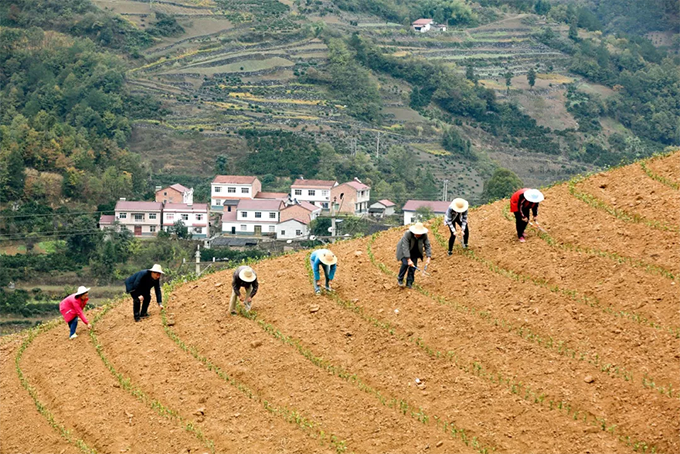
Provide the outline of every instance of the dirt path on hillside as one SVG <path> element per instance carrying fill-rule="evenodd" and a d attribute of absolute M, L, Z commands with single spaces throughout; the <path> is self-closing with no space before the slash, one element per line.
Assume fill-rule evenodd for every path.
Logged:
<path fill-rule="evenodd" d="M 165 334 L 159 312 L 153 307 L 149 318 L 140 323 L 133 323 L 130 304 L 124 304 L 109 313 L 98 325 L 100 331 L 99 338 L 105 353 L 118 370 L 142 386 L 147 394 L 178 410 L 187 420 L 194 420 L 203 433 L 214 441 L 218 453 L 274 453 L 293 452 L 301 453 L 330 451 L 300 430 L 293 430 L 291 425 L 266 410 L 262 405 L 247 397 L 181 349 Z"/>
<path fill-rule="evenodd" d="M 642 260 L 646 262 L 667 268 L 676 275 L 680 275 L 680 235 L 675 232 L 658 230 L 643 224 L 623 221 L 603 211 L 590 206 L 570 194 L 567 185 L 561 185 L 546 190 L 546 199 L 539 208 L 539 220 L 543 226 L 556 240 L 616 253 Z M 506 222 L 507 236 L 502 237 L 506 241 L 516 241 L 514 222 Z M 506 205 L 508 201 L 494 203 L 484 209 L 492 209 L 497 205 Z M 498 215 L 494 214 L 492 222 L 498 222 Z M 534 241 L 530 235 L 527 242 Z"/>
<path fill-rule="evenodd" d="M 312 363 L 262 330 L 252 321 L 242 317 L 235 317 L 227 315 L 227 299 L 229 295 L 231 274 L 227 271 L 206 278 L 197 289 L 187 286 L 177 290 L 170 307 L 177 321 L 175 328 L 179 336 L 188 344 L 197 346 L 200 352 L 273 405 L 294 409 L 318 423 L 326 434 L 333 434 L 346 442 L 347 450 L 355 452 L 416 452 L 437 444 L 444 436 L 434 427 L 426 426 L 391 409 L 381 405 L 376 399 L 347 382 L 330 374 Z M 275 286 L 277 294 L 285 295 L 294 291 L 283 282 Z M 273 276 L 260 276 L 262 286 L 274 281 Z M 299 283 L 291 282 L 292 287 L 299 287 Z M 216 283 L 226 284 L 215 288 Z M 298 317 L 293 313 L 288 317 Z"/>
<path fill-rule="evenodd" d="M 19 380 L 15 366 L 15 359 L 17 351 L 23 341 L 24 337 L 17 337 L 13 340 L 0 346 L 0 453 L 8 454 L 21 452 L 74 454 L 80 452 L 76 446 L 70 444 L 63 438 L 50 426 L 45 417 L 40 414 L 28 392 L 23 388 Z"/>
<path fill-rule="evenodd" d="M 208 448 L 174 422 L 160 416 L 123 389 L 98 356 L 91 342 L 86 328 L 79 326 L 79 337 L 71 342 L 68 338 L 68 329 L 65 324 L 38 336 L 25 352 L 22 366 L 28 379 L 35 387 L 41 399 L 66 428 L 73 431 L 73 436 L 82 439 L 91 447 L 100 452 L 118 453 L 123 452 L 205 452 Z"/>
<path fill-rule="evenodd" d="M 663 414 L 658 424 L 673 430 L 677 427 L 672 416 L 680 407 L 677 401 L 641 386 L 642 374 L 638 372 L 635 383 L 627 381 L 620 375 L 603 373 L 586 361 L 580 361 L 528 341 L 464 310 L 457 311 L 451 306 L 433 304 L 432 299 L 415 292 L 396 288 L 396 278 L 384 275 L 388 282 L 376 282 L 373 290 L 359 289 L 373 309 L 373 301 L 385 301 L 400 309 L 399 318 L 403 323 L 408 319 L 408 325 L 402 328 L 413 330 L 435 348 L 444 350 L 458 348 L 468 356 L 478 358 L 490 368 L 502 371 L 506 375 L 514 375 L 532 387 L 571 400 L 578 406 L 611 418 L 625 431 L 631 431 L 644 440 L 665 441 L 639 421 L 640 413 L 654 419 Z M 491 311 L 494 317 L 502 317 L 504 313 L 498 314 L 498 306 L 507 306 L 509 302 L 502 303 L 503 295 L 511 291 L 514 298 L 516 289 L 508 286 L 493 276 L 457 273 L 447 270 L 444 258 L 440 251 L 435 251 L 431 278 L 417 277 L 417 282 L 436 295 L 444 296 L 452 302 Z M 546 310 L 548 319 L 554 315 L 548 308 L 540 308 L 538 314 L 529 314 L 524 310 L 517 312 L 508 308 L 513 315 L 505 317 L 508 322 L 534 330 L 542 334 L 568 340 L 570 348 L 588 353 L 592 350 L 583 346 L 599 345 L 597 335 L 577 325 L 572 333 L 569 326 L 561 326 L 554 332 L 545 332 L 540 323 L 541 311 Z M 394 255 L 396 243 L 402 232 L 398 230 L 382 234 L 373 247 L 377 259 L 384 262 L 395 274 L 398 269 Z M 627 415 L 620 401 L 621 396 L 635 396 L 646 404 L 639 413 Z M 615 360 L 623 355 L 611 355 L 618 348 L 611 342 L 599 352 L 607 358 Z M 658 362 L 644 365 L 657 373 L 665 364 Z M 663 368 L 665 377 L 677 378 Z M 349 285 L 351 294 L 355 295 L 353 287 L 359 284 Z M 385 285 L 392 286 L 387 293 L 382 289 Z M 588 375 L 595 379 L 590 383 L 585 382 Z M 559 305 L 555 305 L 552 311 L 562 311 Z M 534 311 L 538 305 L 534 303 L 529 307 Z M 522 305 L 517 301 L 512 307 Z M 607 390 L 616 390 L 614 395 Z"/>

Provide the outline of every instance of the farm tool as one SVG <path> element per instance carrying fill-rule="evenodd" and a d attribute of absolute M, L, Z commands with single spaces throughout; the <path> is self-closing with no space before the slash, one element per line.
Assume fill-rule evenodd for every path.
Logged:
<path fill-rule="evenodd" d="M 416 271 L 420 271 L 424 276 L 430 276 L 430 273 L 427 272 L 427 269 L 428 265 L 425 265 L 423 269 L 416 267 L 414 267 Z"/>
<path fill-rule="evenodd" d="M 549 233 L 537 222 L 539 221 L 529 221 L 529 224 L 533 227 L 544 233 Z"/>

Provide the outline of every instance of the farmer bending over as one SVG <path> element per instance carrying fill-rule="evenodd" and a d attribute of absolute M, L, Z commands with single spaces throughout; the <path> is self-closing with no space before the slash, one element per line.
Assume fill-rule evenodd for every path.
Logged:
<path fill-rule="evenodd" d="M 398 277 L 398 285 L 404 287 L 404 276 L 408 273 L 406 280 L 406 287 L 411 289 L 414 282 L 416 269 L 418 260 L 423 259 L 426 255 L 426 265 L 429 265 L 431 258 L 431 246 L 427 234 L 428 230 L 420 221 L 414 225 L 410 226 L 408 231 L 406 231 L 397 245 L 396 257 L 398 261 L 402 261 Z"/>
<path fill-rule="evenodd" d="M 85 316 L 83 310 L 89 299 L 89 291 L 90 289 L 83 286 L 80 286 L 75 294 L 70 295 L 61 301 L 59 305 L 59 309 L 64 319 L 69 326 L 70 330 L 70 339 L 74 339 L 77 337 L 76 330 L 79 318 L 84 322 L 89 329 L 93 328 Z"/>
<path fill-rule="evenodd" d="M 444 220 L 445 224 L 449 227 L 450 235 L 448 246 L 448 256 L 452 255 L 452 251 L 456 236 L 455 224 L 460 225 L 461 233 L 463 234 L 462 247 L 467 249 L 469 236 L 468 219 L 468 202 L 461 198 L 456 198 L 451 203 L 445 215 Z"/>
<path fill-rule="evenodd" d="M 251 310 L 252 299 L 256 294 L 258 290 L 258 282 L 257 277 L 252 268 L 248 266 L 240 266 L 233 272 L 232 289 L 229 308 L 231 315 L 237 315 L 236 307 L 238 298 L 243 303 L 247 312 Z M 245 288 L 245 297 L 241 295 L 240 289 Z"/>
<path fill-rule="evenodd" d="M 539 203 L 545 199 L 543 195 L 538 189 L 532 189 L 524 188 L 515 192 L 510 199 L 510 210 L 514 215 L 516 219 L 516 225 L 517 235 L 520 242 L 525 242 L 524 232 L 529 222 L 530 212 L 531 211 L 533 215 L 533 220 L 537 221 Z"/>
<path fill-rule="evenodd" d="M 315 294 L 319 295 L 321 292 L 320 285 L 321 287 L 321 279 L 319 270 L 319 266 L 323 268 L 324 274 L 326 279 L 325 290 L 329 292 L 333 291 L 330 284 L 334 277 L 337 267 L 337 258 L 334 253 L 327 249 L 320 249 L 313 252 L 310 257 L 311 266 L 314 274 L 314 288 Z"/>
<path fill-rule="evenodd" d="M 163 309 L 162 300 L 162 295 L 160 285 L 160 278 L 163 273 L 161 266 L 155 263 L 151 269 L 142 270 L 125 279 L 126 292 L 130 294 L 133 300 L 133 304 L 134 318 L 135 322 L 139 322 L 141 318 L 146 318 L 151 296 L 150 295 L 151 288 L 154 288 L 157 301 L 160 308 Z M 140 313 L 140 296 L 143 300 Z"/>

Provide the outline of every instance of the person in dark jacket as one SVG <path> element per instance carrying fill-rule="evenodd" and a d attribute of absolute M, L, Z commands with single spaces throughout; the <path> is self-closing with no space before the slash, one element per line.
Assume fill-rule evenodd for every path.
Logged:
<path fill-rule="evenodd" d="M 537 218 L 538 214 L 538 204 L 545 199 L 543 195 L 538 189 L 532 189 L 524 188 L 515 192 L 510 199 L 510 210 L 514 215 L 516 219 L 516 225 L 517 235 L 520 242 L 525 242 L 524 232 L 529 222 L 530 212 L 533 216 L 534 222 Z"/>
<path fill-rule="evenodd" d="M 450 235 L 448 246 L 448 256 L 452 255 L 452 251 L 456 236 L 455 224 L 459 224 L 463 235 L 462 245 L 463 249 L 468 247 L 469 232 L 468 223 L 468 202 L 461 198 L 455 198 L 452 202 L 447 210 L 444 219 L 444 223 L 449 227 Z"/>
<path fill-rule="evenodd" d="M 251 309 L 252 299 L 257 293 L 259 287 L 257 277 L 251 267 L 247 266 L 240 266 L 234 271 L 232 281 L 232 290 L 229 310 L 232 315 L 237 315 L 236 307 L 238 298 L 243 303 L 247 312 Z M 241 296 L 241 288 L 245 288 L 245 297 Z"/>
<path fill-rule="evenodd" d="M 406 284 L 406 288 L 412 288 L 415 278 L 415 269 L 417 266 L 418 260 L 426 257 L 426 266 L 430 263 L 431 255 L 431 246 L 427 234 L 428 230 L 422 223 L 418 222 L 410 227 L 404 234 L 397 246 L 396 256 L 397 260 L 401 262 L 401 266 L 398 276 L 398 285 L 404 287 L 404 276 L 407 275 Z"/>
<path fill-rule="evenodd" d="M 151 298 L 150 293 L 152 288 L 154 288 L 158 305 L 163 310 L 162 299 L 162 295 L 160 285 L 160 278 L 163 273 L 161 266 L 156 264 L 150 269 L 140 271 L 125 279 L 126 292 L 130 294 L 133 300 L 134 321 L 137 322 L 142 318 L 148 317 L 148 308 Z M 140 304 L 140 296 L 144 300 Z"/>

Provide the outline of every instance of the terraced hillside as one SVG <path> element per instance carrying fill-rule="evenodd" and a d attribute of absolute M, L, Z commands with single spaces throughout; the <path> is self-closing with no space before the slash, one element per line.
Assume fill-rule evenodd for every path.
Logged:
<path fill-rule="evenodd" d="M 430 225 L 433 256 L 429 277 L 418 274 L 414 291 L 396 286 L 394 248 L 404 229 L 394 229 L 369 238 L 338 243 L 332 247 L 340 259 L 334 295 L 314 296 L 305 252 L 257 263 L 261 287 L 252 312 L 233 317 L 227 314 L 230 272 L 220 272 L 166 289 L 166 311 L 135 325 L 127 299 L 88 315 L 96 320 L 94 331 L 69 342 L 63 321 L 1 340 L 0 389 L 1 452 L 497 452 L 612 453 L 680 451 L 678 412 L 680 408 L 680 315 L 677 304 L 680 267 L 678 173 L 679 152 L 547 189 L 539 215 L 547 233 L 530 230 L 526 244 L 517 243 L 505 200 L 470 211 L 471 248 L 445 255 L 446 228 L 437 219 Z"/>

